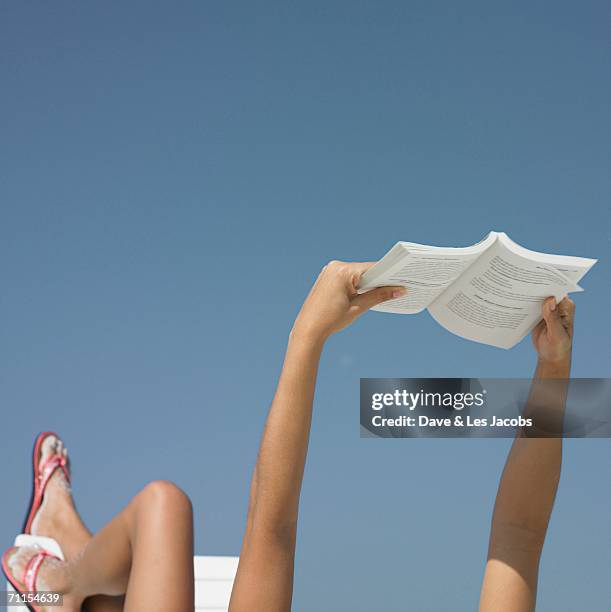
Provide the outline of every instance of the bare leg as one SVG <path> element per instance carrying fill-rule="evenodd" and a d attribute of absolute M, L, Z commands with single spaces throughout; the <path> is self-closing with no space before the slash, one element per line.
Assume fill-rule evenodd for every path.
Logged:
<path fill-rule="evenodd" d="M 194 610 L 193 531 L 191 504 L 183 492 L 171 483 L 159 481 L 149 485 L 133 499 L 125 510 L 93 537 L 76 561 L 74 571 L 74 590 L 82 596 L 98 594 L 115 595 L 125 594 L 125 612 L 145 610 L 149 612 L 175 610 Z"/>
<path fill-rule="evenodd" d="M 171 611 L 192 612 L 194 607 L 193 542 L 192 507 L 186 495 L 176 486 L 167 482 L 159 481 L 150 484 L 133 499 L 127 507 L 89 541 L 81 553 L 74 560 L 62 563 L 52 560 L 45 561 L 40 571 L 38 588 L 62 592 L 64 596 L 64 612 L 77 612 L 85 598 L 99 594 L 116 596 L 125 595 L 125 612 L 167 612 Z M 34 553 L 25 548 L 10 559 L 10 565 L 16 575 L 22 575 L 26 563 Z"/>
<path fill-rule="evenodd" d="M 60 545 L 67 561 L 72 561 L 91 539 L 92 535 L 82 520 L 75 506 L 70 484 L 61 470 L 57 470 L 51 478 L 47 486 L 43 502 L 32 523 L 32 534 L 50 537 L 56 540 Z M 89 612 L 121 612 L 123 608 L 123 597 L 102 596 L 92 597 L 86 601 L 84 607 Z M 67 457 L 67 450 L 63 445 L 62 441 L 54 436 L 49 436 L 42 445 L 41 452 L 41 464 L 50 456 L 56 454 L 63 454 Z"/>
<path fill-rule="evenodd" d="M 61 470 L 56 470 L 47 485 L 43 502 L 32 523 L 31 531 L 33 535 L 40 535 L 53 538 L 59 543 L 65 556 L 69 560 L 75 557 L 91 538 L 91 534 L 86 527 L 76 509 L 72 496 L 70 485 Z M 54 436 L 50 436 L 45 439 L 41 449 L 41 464 L 49 457 L 55 454 L 62 454 L 67 458 L 67 450 L 63 445 L 62 441 Z"/>

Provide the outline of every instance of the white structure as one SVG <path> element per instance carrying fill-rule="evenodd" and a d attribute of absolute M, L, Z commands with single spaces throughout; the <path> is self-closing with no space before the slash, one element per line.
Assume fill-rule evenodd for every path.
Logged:
<path fill-rule="evenodd" d="M 237 569 L 238 557 L 214 556 L 198 556 L 194 558 L 195 582 L 195 607 L 197 611 L 222 612 L 227 612 L 233 583 Z M 47 538 L 24 535 L 19 535 L 15 541 L 15 545 L 30 545 L 37 544 L 42 548 L 59 557 L 64 558 L 57 541 Z M 27 607 L 10 607 L 10 612 L 28 612 Z M 7 591 L 13 591 L 12 586 L 7 583 Z"/>
<path fill-rule="evenodd" d="M 232 588 L 238 564 L 238 557 L 208 556 L 198 556 L 194 558 L 195 580 L 195 608 L 199 611 L 208 611 L 227 612 Z"/>

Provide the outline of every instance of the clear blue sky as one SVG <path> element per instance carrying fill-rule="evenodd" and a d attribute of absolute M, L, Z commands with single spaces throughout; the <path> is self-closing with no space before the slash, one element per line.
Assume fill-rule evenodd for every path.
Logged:
<path fill-rule="evenodd" d="M 611 361 L 609 346 L 611 154 L 611 6 L 605 1 L 539 3 L 441 2 L 56 2 L 5 2 L 0 9 L 1 138 L 0 143 L 1 392 L 5 494 L 0 509 L 1 540 L 8 546 L 23 518 L 30 489 L 30 445 L 37 430 L 55 427 L 64 437 L 72 454 L 78 506 L 93 529 L 102 526 L 147 480 L 172 478 L 190 494 L 196 509 L 198 553 L 237 554 L 244 522 L 247 487 L 265 414 L 273 392 L 291 322 L 318 269 L 329 259 L 377 259 L 398 239 L 445 245 L 469 245 L 494 228 L 533 249 L 601 258 L 578 297 L 574 375 L 609 376 Z M 461 340 L 443 330 L 425 314 L 409 318 L 373 313 L 330 342 L 322 361 L 309 461 L 304 485 L 294 610 L 406 611 L 473 610 L 477 599 L 495 490 L 508 447 L 508 440 L 364 440 L 359 437 L 358 377 L 461 376 L 528 376 L 535 363 L 528 341 L 508 352 Z M 564 473 L 542 567 L 539 611 L 601 610 L 611 599 L 610 441 L 569 441 Z"/>

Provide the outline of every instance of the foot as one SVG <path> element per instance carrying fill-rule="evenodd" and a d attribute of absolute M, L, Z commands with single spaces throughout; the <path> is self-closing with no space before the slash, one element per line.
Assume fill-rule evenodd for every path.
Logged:
<path fill-rule="evenodd" d="M 43 501 L 34 518 L 31 529 L 32 535 L 46 536 L 55 539 L 60 545 L 67 560 L 74 558 L 90 539 L 91 535 L 83 523 L 75 507 L 69 482 L 61 469 L 57 469 L 50 479 L 45 490 Z M 39 466 L 49 457 L 55 455 L 62 455 L 68 459 L 68 453 L 61 440 L 54 435 L 50 435 L 44 441 L 41 447 Z"/>
<path fill-rule="evenodd" d="M 72 592 L 71 578 L 67 562 L 54 558 L 45 558 L 40 566 L 35 583 L 36 591 L 46 591 L 60 594 L 62 598 L 62 612 L 79 612 L 82 601 Z M 11 574 L 23 592 L 28 590 L 25 584 L 25 574 L 28 563 L 34 556 L 42 551 L 41 547 L 33 546 L 22 546 L 7 554 L 6 563 Z M 41 606 L 37 604 L 37 609 L 41 612 L 56 612 L 59 608 Z"/>

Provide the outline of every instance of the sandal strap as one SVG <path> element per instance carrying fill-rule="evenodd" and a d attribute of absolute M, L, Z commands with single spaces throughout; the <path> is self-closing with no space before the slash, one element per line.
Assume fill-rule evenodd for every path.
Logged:
<path fill-rule="evenodd" d="M 70 474 L 68 468 L 68 460 L 62 455 L 55 454 L 47 458 L 39 467 L 39 480 L 40 478 L 39 491 L 44 492 L 49 481 L 57 469 L 61 469 L 63 472 L 68 482 L 70 482 Z"/>
<path fill-rule="evenodd" d="M 57 558 L 56 556 L 45 551 L 41 551 L 32 557 L 28 562 L 25 568 L 23 582 L 28 592 L 36 592 L 36 583 L 40 569 L 45 559 L 49 557 L 53 558 Z"/>

